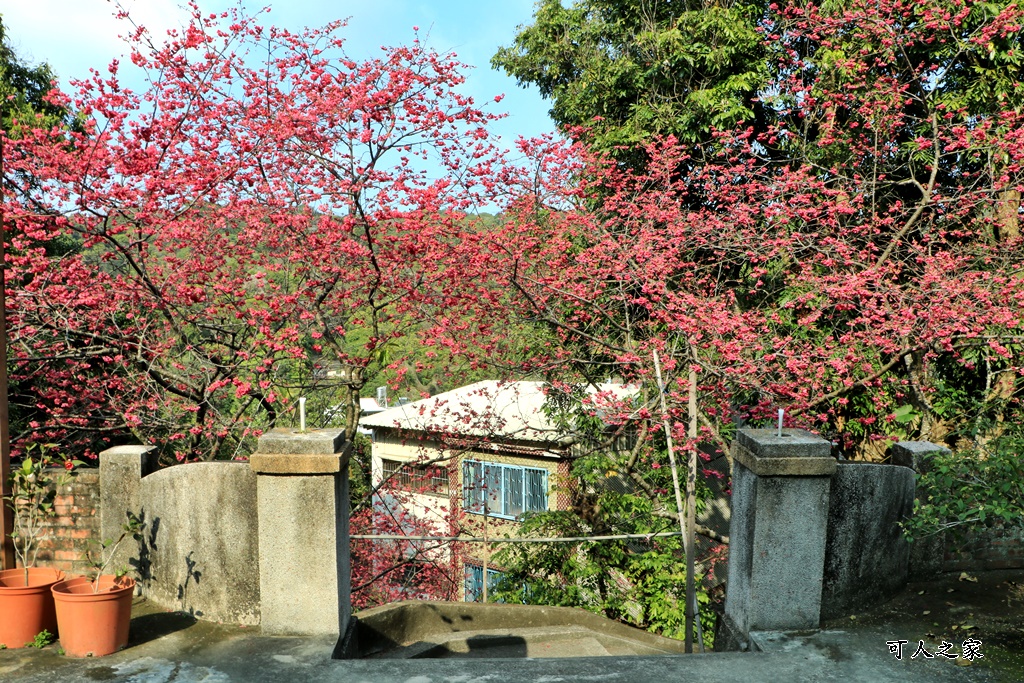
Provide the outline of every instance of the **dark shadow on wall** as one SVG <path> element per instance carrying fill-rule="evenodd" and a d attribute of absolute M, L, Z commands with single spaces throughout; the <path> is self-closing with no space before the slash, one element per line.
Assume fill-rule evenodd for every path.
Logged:
<path fill-rule="evenodd" d="M 129 563 L 132 567 L 140 584 L 147 587 L 153 579 L 152 570 L 152 552 L 157 550 L 156 539 L 160 526 L 161 521 L 159 517 L 154 518 L 151 522 L 147 522 L 145 508 L 141 508 L 137 518 L 141 525 L 138 547 L 138 557 L 129 559 Z"/>
<path fill-rule="evenodd" d="M 177 597 L 182 606 L 188 605 L 188 592 L 190 584 L 199 585 L 203 573 L 197 569 L 197 561 L 193 559 L 195 552 L 193 549 L 184 557 L 186 575 L 184 584 L 178 584 L 177 589 Z M 189 607 L 187 611 L 197 617 L 203 617 L 203 612 Z"/>

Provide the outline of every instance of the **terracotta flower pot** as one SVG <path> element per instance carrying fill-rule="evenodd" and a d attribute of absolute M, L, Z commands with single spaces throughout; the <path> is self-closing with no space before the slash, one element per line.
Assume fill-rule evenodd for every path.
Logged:
<path fill-rule="evenodd" d="M 91 581 L 85 577 L 77 577 L 60 582 L 52 586 L 61 645 L 66 655 L 71 657 L 102 656 L 118 651 L 127 645 L 135 581 L 131 578 L 106 575 L 100 577 L 98 592 L 94 593 Z"/>
<path fill-rule="evenodd" d="M 25 578 L 25 569 L 17 568 L 8 570 L 0 571 L 0 643 L 9 648 L 21 648 L 33 643 L 36 636 L 45 629 L 53 635 L 57 634 L 57 623 L 51 591 L 51 587 L 65 578 L 64 571 L 47 568 L 29 568 L 27 586 Z"/>

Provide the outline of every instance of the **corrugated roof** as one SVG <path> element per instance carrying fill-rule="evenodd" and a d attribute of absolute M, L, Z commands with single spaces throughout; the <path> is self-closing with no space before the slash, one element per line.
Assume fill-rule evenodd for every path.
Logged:
<path fill-rule="evenodd" d="M 493 380 L 485 380 L 365 417 L 359 423 L 366 427 L 386 427 L 480 438 L 567 444 L 569 439 L 558 431 L 543 412 L 546 396 L 543 389 L 545 383 L 537 381 L 504 382 Z M 599 388 L 624 396 L 633 393 L 635 389 L 619 384 L 608 384 Z"/>

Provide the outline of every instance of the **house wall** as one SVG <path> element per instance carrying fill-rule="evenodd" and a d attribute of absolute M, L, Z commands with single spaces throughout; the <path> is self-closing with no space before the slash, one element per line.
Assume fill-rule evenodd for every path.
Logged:
<path fill-rule="evenodd" d="M 463 453 L 459 464 L 455 469 L 453 491 L 458 493 L 457 505 L 461 508 L 464 482 L 461 460 L 475 460 L 548 470 L 548 510 L 553 511 L 567 506 L 568 496 L 559 496 L 559 491 L 565 491 L 569 481 L 567 463 L 563 460 L 515 455 L 479 449 L 473 449 Z M 519 535 L 520 524 L 515 521 L 476 513 L 466 512 L 462 523 L 468 535 L 491 538 Z M 503 547 L 499 544 L 474 543 L 468 544 L 463 560 L 464 564 L 470 564 L 482 567 L 486 556 L 489 570 L 501 571 L 502 567 L 493 563 L 492 557 Z M 466 599 L 465 590 L 461 598 Z"/>
<path fill-rule="evenodd" d="M 377 429 L 372 448 L 372 473 L 374 485 L 378 485 L 383 479 L 382 459 L 413 463 L 431 461 L 448 455 L 448 460 L 440 460 L 437 464 L 447 466 L 449 473 L 449 497 L 413 492 L 408 493 L 407 511 L 440 524 L 446 523 L 448 513 L 460 514 L 455 508 L 456 504 L 461 508 L 463 486 L 462 465 L 463 460 L 475 460 L 544 469 L 548 470 L 548 510 L 555 510 L 567 504 L 565 493 L 568 481 L 566 464 L 555 457 L 533 457 L 525 455 L 515 455 L 482 449 L 444 450 L 437 441 L 403 439 L 387 430 Z M 512 532 L 519 526 L 516 522 L 493 517 L 488 518 L 488 527 Z M 468 513 L 465 523 L 468 527 L 482 530 L 482 515 Z"/>
<path fill-rule="evenodd" d="M 553 453 L 541 457 L 484 448 L 450 449 L 446 451 L 436 440 L 408 438 L 387 429 L 376 428 L 371 452 L 373 484 L 378 486 L 383 478 L 382 460 L 394 460 L 402 462 L 427 462 L 446 456 L 448 460 L 439 460 L 437 464 L 447 465 L 449 475 L 449 496 L 445 496 L 403 491 L 401 504 L 406 512 L 434 524 L 439 531 L 449 529 L 448 522 L 453 516 L 459 521 L 466 536 L 487 537 L 514 536 L 518 534 L 519 523 L 513 520 L 463 511 L 463 460 L 473 460 L 542 469 L 548 471 L 548 510 L 565 509 L 569 503 L 569 488 L 570 482 L 568 462 Z M 463 562 L 482 566 L 485 553 L 494 554 L 499 547 L 475 543 L 467 545 Z"/>
<path fill-rule="evenodd" d="M 414 463 L 433 459 L 442 455 L 437 443 L 430 441 L 417 442 L 405 441 L 391 435 L 385 430 L 376 430 L 374 442 L 371 449 L 371 472 L 374 486 L 379 485 L 383 479 L 382 459 Z M 413 492 L 404 492 L 402 504 L 404 509 L 411 515 L 432 525 L 440 532 L 447 529 L 450 506 L 450 498 L 448 494 L 437 494 Z M 438 465 L 447 467 L 449 471 L 449 488 L 451 492 L 457 484 L 452 479 L 452 463 L 438 462 Z"/>

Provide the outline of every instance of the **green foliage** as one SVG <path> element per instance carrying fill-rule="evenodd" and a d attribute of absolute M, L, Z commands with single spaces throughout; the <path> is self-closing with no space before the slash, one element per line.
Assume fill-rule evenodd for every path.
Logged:
<path fill-rule="evenodd" d="M 354 511 L 372 504 L 371 493 L 373 488 L 372 483 L 371 456 L 372 441 L 368 435 L 357 432 L 353 438 L 353 443 L 349 466 L 350 499 L 353 503 Z"/>
<path fill-rule="evenodd" d="M 45 127 L 67 125 L 72 122 L 72 116 L 66 109 L 47 100 L 47 95 L 51 89 L 51 83 L 56 77 L 48 64 L 30 65 L 20 60 L 9 43 L 4 24 L 0 16 L 0 126 L 10 138 L 20 137 L 20 129 L 27 125 L 41 125 Z"/>
<path fill-rule="evenodd" d="M 20 464 L 12 469 L 9 482 L 11 494 L 3 498 L 14 511 L 14 521 L 12 535 L 15 552 L 23 567 L 28 568 L 34 566 L 39 544 L 45 531 L 57 513 L 54 504 L 58 489 L 70 482 L 71 468 L 85 464 L 79 461 L 54 458 L 51 452 L 57 445 L 32 443 L 27 445 L 25 454 Z"/>
<path fill-rule="evenodd" d="M 1014 435 L 1000 438 L 977 450 L 942 454 L 935 457 L 931 469 L 918 477 L 918 496 L 913 517 L 904 524 L 904 532 L 912 539 L 922 538 L 950 530 L 962 535 L 984 528 L 997 527 L 1024 527 L 1024 436 Z"/>
<path fill-rule="evenodd" d="M 136 540 L 140 539 L 146 522 L 138 515 L 129 511 L 125 514 L 127 518 L 117 539 L 104 539 L 100 544 L 100 549 L 98 555 L 88 554 L 88 558 L 95 574 L 91 584 L 94 593 L 99 592 L 99 583 L 109 564 L 114 558 L 117 549 L 123 541 L 130 537 Z M 118 567 L 113 574 L 118 578 L 127 575 L 129 571 L 127 567 Z"/>
<path fill-rule="evenodd" d="M 36 635 L 31 643 L 25 644 L 29 647 L 32 647 L 40 649 L 45 647 L 55 640 L 55 636 L 45 629 Z"/>
<path fill-rule="evenodd" d="M 495 557 L 495 565 L 502 568 L 503 578 L 492 591 L 496 599 L 511 602 L 578 607 L 673 638 L 685 637 L 685 607 L 686 565 L 683 539 L 678 535 L 632 539 L 506 545 Z M 561 391 L 551 390 L 544 410 L 563 433 L 573 434 L 580 449 L 572 468 L 571 509 L 527 514 L 518 533 L 524 537 L 581 537 L 636 534 L 648 535 L 678 531 L 670 470 L 660 463 L 667 461 L 664 440 L 660 436 L 637 444 L 627 451 L 622 448 L 623 439 L 610 437 L 608 423 L 583 407 L 586 393 L 581 386 L 570 386 Z M 697 508 L 702 510 L 710 494 L 706 484 L 698 479 Z M 714 619 L 710 609 L 701 611 L 706 637 L 710 638 Z M 700 588 L 701 568 L 697 568 L 698 604 L 708 607 L 710 599 Z M 639 448 L 638 466 L 629 464 Z"/>
<path fill-rule="evenodd" d="M 537 5 L 532 26 L 521 27 L 512 46 L 500 49 L 491 63 L 517 79 L 519 85 L 536 84 L 543 96 L 552 99 L 551 116 L 564 131 L 580 126 L 592 127 L 589 134 L 598 149 L 609 151 L 625 146 L 614 154 L 634 166 L 643 162 L 635 147 L 657 135 L 673 135 L 689 145 L 709 141 L 712 129 L 730 129 L 741 121 L 754 122 L 762 113 L 755 96 L 769 74 L 757 22 L 764 12 L 764 2 L 715 3 L 673 0 L 655 3 L 632 0 L 577 0 L 568 8 L 559 0 L 544 0 Z"/>

